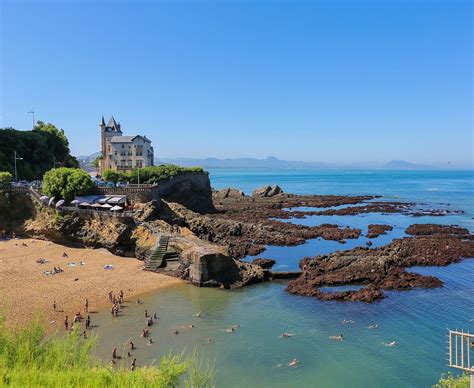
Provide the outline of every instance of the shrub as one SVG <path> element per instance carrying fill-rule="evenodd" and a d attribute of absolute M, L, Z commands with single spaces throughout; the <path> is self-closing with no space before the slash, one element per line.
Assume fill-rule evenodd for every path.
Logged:
<path fill-rule="evenodd" d="M 104 180 L 116 183 L 120 181 L 127 182 L 134 184 L 138 184 L 138 176 L 141 184 L 154 184 L 162 180 L 166 180 L 183 173 L 190 173 L 203 172 L 204 170 L 200 167 L 186 167 L 169 164 L 167 165 L 154 166 L 139 168 L 141 169 L 134 169 L 128 173 L 121 172 L 114 170 L 105 170 L 102 175 Z"/>
<path fill-rule="evenodd" d="M 75 195 L 84 195 L 89 193 L 94 186 L 92 179 L 84 170 L 76 168 L 67 168 L 64 167 L 50 170 L 43 176 L 43 192 L 50 197 L 58 197 L 63 198 L 69 201 L 73 199 Z"/>
<path fill-rule="evenodd" d="M 123 180 L 123 174 L 117 171 L 109 169 L 105 170 L 104 170 L 102 174 L 102 178 L 106 181 L 109 181 L 114 183 L 115 184 L 120 181 Z"/>
<path fill-rule="evenodd" d="M 11 186 L 12 178 L 13 178 L 11 173 L 7 172 L 0 171 L 0 190 L 3 188 L 7 188 Z"/>
<path fill-rule="evenodd" d="M 439 381 L 438 384 L 434 385 L 433 388 L 469 388 L 470 384 L 470 376 L 466 373 L 459 376 L 455 376 L 453 373 L 449 372 L 447 375 L 443 375 Z"/>

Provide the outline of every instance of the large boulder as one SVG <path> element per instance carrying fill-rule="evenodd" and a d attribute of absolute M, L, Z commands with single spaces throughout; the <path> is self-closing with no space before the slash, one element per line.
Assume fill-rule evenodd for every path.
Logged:
<path fill-rule="evenodd" d="M 257 258 L 252 261 L 252 264 L 260 266 L 262 268 L 267 269 L 272 267 L 276 262 L 276 261 L 272 259 L 262 258 Z"/>
<path fill-rule="evenodd" d="M 283 190 L 277 185 L 269 185 L 267 186 L 263 186 L 253 191 L 252 196 L 255 197 L 272 197 L 283 193 Z"/>
<path fill-rule="evenodd" d="M 219 202 L 226 199 L 239 200 L 243 199 L 246 195 L 241 191 L 235 188 L 225 188 L 218 191 L 214 191 L 213 196 L 214 200 Z"/>

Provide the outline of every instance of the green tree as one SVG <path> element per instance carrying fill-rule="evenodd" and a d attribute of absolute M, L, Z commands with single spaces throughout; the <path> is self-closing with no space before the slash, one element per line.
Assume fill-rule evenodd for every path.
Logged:
<path fill-rule="evenodd" d="M 8 188 L 11 186 L 12 178 L 13 180 L 12 174 L 8 172 L 0 171 L 0 190 L 7 188 Z"/>
<path fill-rule="evenodd" d="M 113 182 L 115 184 L 120 181 L 124 179 L 123 174 L 117 171 L 109 169 L 103 171 L 102 176 L 105 181 Z"/>
<path fill-rule="evenodd" d="M 66 199 L 68 201 L 72 200 L 75 195 L 84 195 L 89 193 L 93 189 L 94 184 L 91 178 L 84 170 L 76 168 L 71 168 L 61 167 L 63 168 L 52 169 L 45 173 L 43 180 L 43 192 L 47 195 Z"/>
<path fill-rule="evenodd" d="M 17 162 L 18 179 L 40 179 L 46 171 L 58 165 L 66 167 L 79 167 L 77 160 L 70 155 L 69 144 L 63 130 L 57 128 L 52 124 L 46 124 L 40 121 L 32 131 L 19 131 L 12 128 L 8 128 L 0 129 L 0 167 L 4 170 L 14 174 L 14 151 L 16 151 L 18 156 L 23 159 Z"/>

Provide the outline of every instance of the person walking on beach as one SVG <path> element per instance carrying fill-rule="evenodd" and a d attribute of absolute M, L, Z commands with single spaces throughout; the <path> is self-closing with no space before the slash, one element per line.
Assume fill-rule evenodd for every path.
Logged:
<path fill-rule="evenodd" d="M 131 371 L 133 372 L 136 368 L 136 359 L 135 357 L 131 364 Z"/>
<path fill-rule="evenodd" d="M 85 301 L 84 307 L 84 311 L 87 313 L 88 311 L 89 303 L 87 298 Z"/>
<path fill-rule="evenodd" d="M 131 340 L 129 343 L 129 347 L 131 351 L 135 350 L 135 346 L 133 342 Z"/>
<path fill-rule="evenodd" d="M 115 360 L 117 357 L 117 349 L 116 346 L 113 350 L 112 355 L 112 360 Z"/>
<path fill-rule="evenodd" d="M 90 327 L 90 315 L 87 315 L 86 322 L 85 320 L 85 325 L 86 329 L 89 329 Z"/>
<path fill-rule="evenodd" d="M 66 314 L 64 321 L 65 328 L 66 332 L 68 329 L 68 325 L 69 327 L 68 322 L 68 317 Z"/>
<path fill-rule="evenodd" d="M 53 303 L 53 310 L 56 311 L 57 307 L 56 302 L 55 300 Z"/>

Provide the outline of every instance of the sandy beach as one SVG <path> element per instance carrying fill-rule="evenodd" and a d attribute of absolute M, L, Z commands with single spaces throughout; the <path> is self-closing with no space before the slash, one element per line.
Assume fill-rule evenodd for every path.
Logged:
<path fill-rule="evenodd" d="M 180 280 L 164 275 L 143 271 L 141 262 L 135 259 L 116 256 L 104 249 L 95 249 L 72 248 L 41 240 L 31 239 L 16 239 L 7 241 L 0 241 L 0 305 L 1 313 L 6 315 L 7 326 L 22 326 L 38 313 L 52 329 L 61 326 L 66 313 L 71 319 L 78 310 L 84 315 L 84 304 L 86 297 L 89 301 L 89 311 L 93 312 L 99 309 L 109 307 L 108 293 L 111 289 L 116 293 L 123 289 L 126 300 L 138 295 L 171 285 L 179 283 Z M 50 271 L 59 266 L 64 272 L 46 276 L 43 271 Z M 48 261 L 44 264 L 39 264 L 35 261 L 41 258 Z M 104 265 L 112 265 L 114 269 L 104 269 Z M 57 305 L 57 311 L 52 310 L 54 300 Z M 62 257 L 65 251 L 68 257 Z"/>

